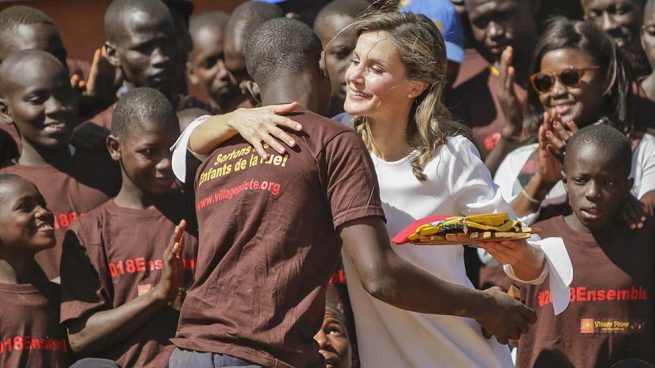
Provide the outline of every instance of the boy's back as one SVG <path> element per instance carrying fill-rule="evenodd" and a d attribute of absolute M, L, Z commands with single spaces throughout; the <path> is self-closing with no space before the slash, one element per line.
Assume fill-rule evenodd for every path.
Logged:
<path fill-rule="evenodd" d="M 204 161 L 196 176 L 196 210 L 201 233 L 196 280 L 183 307 L 177 336 L 173 341 L 177 346 L 187 350 L 221 352 L 267 366 L 318 366 L 323 362 L 313 337 L 323 321 L 325 287 L 337 263 L 341 242 L 336 227 L 350 220 L 370 216 L 383 216 L 377 193 L 377 184 L 368 153 L 357 135 L 351 130 L 328 119 L 308 111 L 303 111 L 290 117 L 303 125 L 303 132 L 292 134 L 298 145 L 283 156 L 275 154 L 263 162 L 253 148 L 241 138 L 234 138 L 218 148 Z M 219 224 L 215 223 L 217 218 L 225 219 Z"/>
<path fill-rule="evenodd" d="M 118 307 L 155 287 L 161 276 L 163 254 L 175 226 L 182 218 L 192 220 L 194 216 L 188 199 L 176 192 L 172 192 L 159 208 L 153 207 L 141 210 L 118 207 L 112 199 L 71 225 L 64 241 L 62 260 L 62 301 L 61 322 L 65 323 L 88 314 Z M 167 365 L 169 355 L 173 347 L 168 340 L 174 335 L 177 325 L 181 300 L 177 299 L 171 307 L 165 307 L 152 317 L 125 341 L 99 353 L 99 357 L 115 360 L 122 366 L 144 366 L 163 367 Z M 189 285 L 193 277 L 197 244 L 194 221 L 190 221 L 189 231 L 185 235 L 184 267 L 186 272 L 184 287 Z"/>
<path fill-rule="evenodd" d="M 538 223 L 534 226 L 542 229 L 541 237 L 562 237 L 573 266 L 573 280 L 570 286 L 570 304 L 560 315 L 555 316 L 551 305 L 548 280 L 539 286 L 521 285 L 526 304 L 537 311 L 538 319 L 534 327 L 520 339 L 516 367 L 607 367 L 626 358 L 640 358 L 653 364 L 653 304 L 652 300 L 653 284 L 653 248 L 655 244 L 655 218 L 650 218 L 642 229 L 632 231 L 626 226 L 614 223 L 602 234 L 595 236 L 591 233 L 577 232 L 567 225 L 563 217 L 559 216 Z"/>
<path fill-rule="evenodd" d="M 59 325 L 59 286 L 43 279 L 33 283 L 17 284 L 0 284 L 0 338 L 0 367 L 12 368 L 19 367 L 40 367 L 44 368 L 67 367 L 69 363 L 69 352 L 65 329 Z"/>
<path fill-rule="evenodd" d="M 59 168 L 47 165 L 35 166 L 17 164 L 3 168 L 0 172 L 19 175 L 35 183 L 40 189 L 55 217 L 55 232 L 58 242 L 57 247 L 40 252 L 36 256 L 37 261 L 49 278 L 56 278 L 59 274 L 59 261 L 61 257 L 61 244 L 66 230 L 76 219 L 105 202 L 117 193 L 120 185 L 120 172 L 118 166 L 110 160 L 108 154 L 97 154 L 79 150 L 75 153 L 65 167 Z"/>

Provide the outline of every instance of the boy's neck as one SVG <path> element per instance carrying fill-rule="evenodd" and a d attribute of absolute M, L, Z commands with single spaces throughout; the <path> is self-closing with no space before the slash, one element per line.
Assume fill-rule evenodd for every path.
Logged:
<path fill-rule="evenodd" d="M 27 256 L 23 254 L 19 256 L 13 255 L 7 255 L 3 254 L 0 258 L 0 283 L 5 284 L 21 284 L 28 283 L 33 280 L 35 263 L 33 254 Z"/>
<path fill-rule="evenodd" d="M 149 195 L 136 186 L 124 172 L 122 174 L 122 186 L 117 196 L 113 200 L 116 205 L 120 207 L 139 210 L 142 209 L 146 209 L 155 204 L 160 197 Z"/>
<path fill-rule="evenodd" d="M 72 156 L 68 145 L 51 149 L 36 148 L 26 140 L 22 138 L 23 144 L 20 156 L 18 160 L 18 164 L 29 166 L 36 166 L 47 165 L 56 167 L 60 167 L 70 162 Z"/>
<path fill-rule="evenodd" d="M 260 95 L 263 106 L 296 102 L 311 111 L 320 115 L 324 115 L 328 113 L 329 101 L 320 101 L 320 94 L 312 89 L 312 81 L 314 77 L 308 72 L 303 72 L 295 77 L 285 77 L 279 80 L 274 80 L 264 85 L 259 85 L 260 89 Z"/>

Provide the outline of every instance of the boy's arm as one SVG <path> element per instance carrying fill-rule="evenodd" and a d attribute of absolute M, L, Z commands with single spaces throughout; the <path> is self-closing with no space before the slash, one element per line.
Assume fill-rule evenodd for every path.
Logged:
<path fill-rule="evenodd" d="M 273 105 L 259 108 L 247 109 L 241 109 L 222 115 L 211 116 L 202 124 L 192 131 L 187 148 L 199 155 L 208 155 L 222 143 L 239 134 L 254 147 L 258 154 L 265 159 L 268 155 L 263 146 L 264 142 L 282 155 L 286 150 L 279 140 L 292 147 L 295 145 L 295 141 L 278 126 L 286 127 L 298 131 L 302 129 L 301 125 L 293 120 L 280 115 L 291 113 L 298 107 L 297 103 L 282 105 Z"/>
<path fill-rule="evenodd" d="M 79 356 L 88 356 L 111 347 L 123 341 L 157 312 L 169 302 L 173 301 L 178 295 L 184 272 L 180 259 L 180 255 L 184 248 L 183 235 L 186 223 L 184 219 L 176 229 L 163 255 L 164 265 L 160 281 L 154 289 L 116 308 L 95 313 L 85 317 L 75 319 L 66 323 L 71 349 Z"/>
<path fill-rule="evenodd" d="M 391 248 L 385 226 L 382 218 L 372 216 L 348 222 L 338 228 L 343 242 L 344 251 L 352 262 L 366 291 L 376 298 L 402 309 L 424 313 L 453 315 L 473 318 L 486 330 L 496 336 L 499 342 L 506 343 L 509 338 L 518 339 L 521 333 L 527 332 L 530 324 L 536 321 L 535 312 L 496 288 L 481 291 L 450 283 L 440 279 L 412 265 L 398 256 Z"/>

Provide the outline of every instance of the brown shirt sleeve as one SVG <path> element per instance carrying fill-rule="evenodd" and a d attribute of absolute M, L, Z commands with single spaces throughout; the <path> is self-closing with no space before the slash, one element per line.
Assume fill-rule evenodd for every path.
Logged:
<path fill-rule="evenodd" d="M 369 153 L 354 131 L 344 131 L 334 136 L 325 146 L 316 159 L 321 182 L 324 188 L 331 210 L 335 229 L 347 222 L 361 218 L 372 216 L 379 216 L 384 218 L 379 192 L 379 188 L 375 171 Z"/>
<path fill-rule="evenodd" d="M 103 247 L 84 234 L 90 230 L 78 223 L 66 232 L 63 244 L 63 250 L 61 262 L 61 323 L 84 316 L 99 310 L 108 309 L 112 307 L 111 299 L 112 285 L 107 267 L 106 257 L 102 251 Z"/>

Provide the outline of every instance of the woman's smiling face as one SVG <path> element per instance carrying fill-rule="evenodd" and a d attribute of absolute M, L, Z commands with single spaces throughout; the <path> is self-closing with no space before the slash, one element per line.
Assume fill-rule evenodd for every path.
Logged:
<path fill-rule="evenodd" d="M 603 80 L 604 71 L 600 69 L 584 71 L 580 80 L 575 86 L 566 86 L 557 78 L 552 88 L 547 92 L 538 94 L 545 111 L 550 112 L 552 116 L 559 115 L 562 121 L 574 120 L 580 127 L 593 123 L 607 113 L 606 100 L 603 94 L 606 86 Z M 562 48 L 545 53 L 541 60 L 541 72 L 557 74 L 563 70 L 571 67 L 582 69 L 599 67 L 598 63 L 587 53 L 575 48 Z"/>
<path fill-rule="evenodd" d="M 363 33 L 359 36 L 356 47 L 353 53 L 351 62 L 346 72 L 347 94 L 344 106 L 344 110 L 352 115 L 365 116 L 372 118 L 388 116 L 391 111 L 411 105 L 414 96 L 410 96 L 413 88 L 407 80 L 406 69 L 398 49 L 387 32 L 381 31 Z"/>

